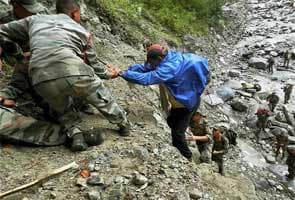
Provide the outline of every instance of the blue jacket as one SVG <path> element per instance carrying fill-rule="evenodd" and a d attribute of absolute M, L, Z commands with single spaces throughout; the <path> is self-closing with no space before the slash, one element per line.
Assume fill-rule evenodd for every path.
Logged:
<path fill-rule="evenodd" d="M 192 110 L 199 103 L 201 95 L 205 88 L 206 84 L 206 80 L 209 73 L 208 64 L 207 59 L 198 56 L 194 54 L 187 53 L 183 54 L 179 52 L 169 51 L 168 53 L 157 67 L 153 69 L 150 65 L 136 64 L 130 66 L 128 70 L 122 72 L 121 76 L 126 80 L 134 83 L 143 85 L 164 84 L 169 90 L 172 96 L 190 110 Z"/>

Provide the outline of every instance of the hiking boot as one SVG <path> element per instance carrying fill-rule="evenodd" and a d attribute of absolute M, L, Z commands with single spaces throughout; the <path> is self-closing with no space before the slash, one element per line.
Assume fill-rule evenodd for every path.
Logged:
<path fill-rule="evenodd" d="M 104 141 L 103 132 L 102 134 L 101 130 L 94 130 L 96 131 L 92 131 L 90 132 L 84 133 L 84 137 L 86 142 L 89 146 L 93 146 L 102 144 Z"/>
<path fill-rule="evenodd" d="M 122 136 L 129 136 L 130 134 L 131 126 L 129 122 L 128 123 L 123 125 L 123 124 L 118 125 L 119 127 L 119 135 Z"/>
<path fill-rule="evenodd" d="M 72 138 L 73 140 L 71 146 L 71 150 L 75 152 L 78 151 L 83 151 L 87 149 L 88 147 L 88 146 L 85 141 L 83 134 L 84 133 L 79 133 L 75 134 Z"/>

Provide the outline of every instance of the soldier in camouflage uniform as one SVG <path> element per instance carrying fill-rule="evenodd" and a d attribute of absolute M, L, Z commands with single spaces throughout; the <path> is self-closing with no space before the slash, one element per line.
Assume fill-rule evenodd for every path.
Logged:
<path fill-rule="evenodd" d="M 188 142 L 189 141 L 196 141 L 197 146 L 200 153 L 200 161 L 203 162 L 209 163 L 211 162 L 212 152 L 212 144 L 213 140 L 212 138 L 212 134 L 210 131 L 206 121 L 202 118 L 206 116 L 204 115 L 198 111 L 197 111 L 192 118 L 190 124 L 190 128 L 194 136 L 191 136 L 187 137 Z"/>
<path fill-rule="evenodd" d="M 289 174 L 286 176 L 291 180 L 295 178 L 295 145 L 290 145 L 287 147 L 288 155 L 289 153 L 287 160 L 286 159 L 286 163 L 288 166 L 288 170 Z"/>
<path fill-rule="evenodd" d="M 291 96 L 292 91 L 293 89 L 293 85 L 291 84 L 287 84 L 283 89 L 285 95 L 284 96 L 284 104 L 287 104 Z"/>
<path fill-rule="evenodd" d="M 279 96 L 274 92 L 268 96 L 266 100 L 270 103 L 268 104 L 271 112 L 274 112 L 275 108 L 279 102 Z"/>
<path fill-rule="evenodd" d="M 282 65 L 288 69 L 289 68 L 289 64 L 291 57 L 292 54 L 291 53 L 289 50 L 286 50 L 283 55 L 284 59 L 284 64 Z"/>
<path fill-rule="evenodd" d="M 273 57 L 269 57 L 268 60 L 268 72 L 272 74 L 273 74 L 273 68 L 275 67 L 273 67 L 275 63 L 275 61 Z"/>
<path fill-rule="evenodd" d="M 229 142 L 227 138 L 223 135 L 221 127 L 216 126 L 214 127 L 213 128 L 213 141 L 212 160 L 216 162 L 217 162 L 219 171 L 220 174 L 224 176 L 225 175 L 224 171 L 224 167 L 223 162 L 224 164 L 223 155 L 227 153 L 229 146 Z"/>
<path fill-rule="evenodd" d="M 119 126 L 121 135 L 129 135 L 130 125 L 126 117 L 125 111 L 118 105 L 112 97 L 110 92 L 101 79 L 110 79 L 114 73 L 108 70 L 104 67 L 98 64 L 94 46 L 91 40 L 91 34 L 85 30 L 82 26 L 76 22 L 80 22 L 80 9 L 78 4 L 73 0 L 57 0 L 56 5 L 57 15 L 37 15 L 13 22 L 0 26 L 0 45 L 4 52 L 12 54 L 21 54 L 21 49 L 12 40 L 30 41 L 30 47 L 33 52 L 30 60 L 29 71 L 30 80 L 36 92 L 49 104 L 51 108 L 62 115 L 58 119 L 68 136 L 73 139 L 72 146 L 72 151 L 79 151 L 87 149 L 87 145 L 84 139 L 83 133 L 79 127 L 81 120 L 79 114 L 76 110 L 76 102 L 81 99 L 95 107 L 111 122 Z"/>
<path fill-rule="evenodd" d="M 282 161 L 285 157 L 285 154 L 287 149 L 288 141 L 288 131 L 285 129 L 280 127 L 276 127 L 272 132 L 274 135 L 276 139 L 276 153 L 275 157 L 277 161 L 280 151 L 282 148 Z"/>

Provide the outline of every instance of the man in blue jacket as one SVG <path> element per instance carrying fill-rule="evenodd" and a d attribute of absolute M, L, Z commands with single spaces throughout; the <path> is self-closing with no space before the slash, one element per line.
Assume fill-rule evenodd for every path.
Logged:
<path fill-rule="evenodd" d="M 128 70 L 124 70 L 116 69 L 119 76 L 130 82 L 142 85 L 162 84 L 166 87 L 172 108 L 168 117 L 167 122 L 171 130 L 173 147 L 174 146 L 179 150 L 182 155 L 191 160 L 192 153 L 188 147 L 185 136 L 185 132 L 192 116 L 197 109 L 200 103 L 200 97 L 204 90 L 207 82 L 207 76 L 209 75 L 208 64 L 208 60 L 193 54 L 188 54 L 190 53 L 183 54 L 179 52 L 169 51 L 164 47 L 158 44 L 152 44 L 147 50 L 147 60 L 145 64 L 139 64 L 131 65 Z"/>

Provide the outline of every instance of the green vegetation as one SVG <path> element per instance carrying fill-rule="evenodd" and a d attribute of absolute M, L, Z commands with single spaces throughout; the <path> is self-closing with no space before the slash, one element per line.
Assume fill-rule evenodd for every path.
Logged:
<path fill-rule="evenodd" d="M 157 38 L 163 34 L 170 35 L 178 35 L 186 33 L 199 35 L 207 33 L 210 26 L 215 26 L 222 17 L 222 12 L 221 8 L 226 0 L 97 0 L 97 3 L 107 11 L 109 16 L 113 18 L 113 20 L 119 23 L 125 27 L 129 26 L 138 37 L 141 33 L 151 38 Z"/>

